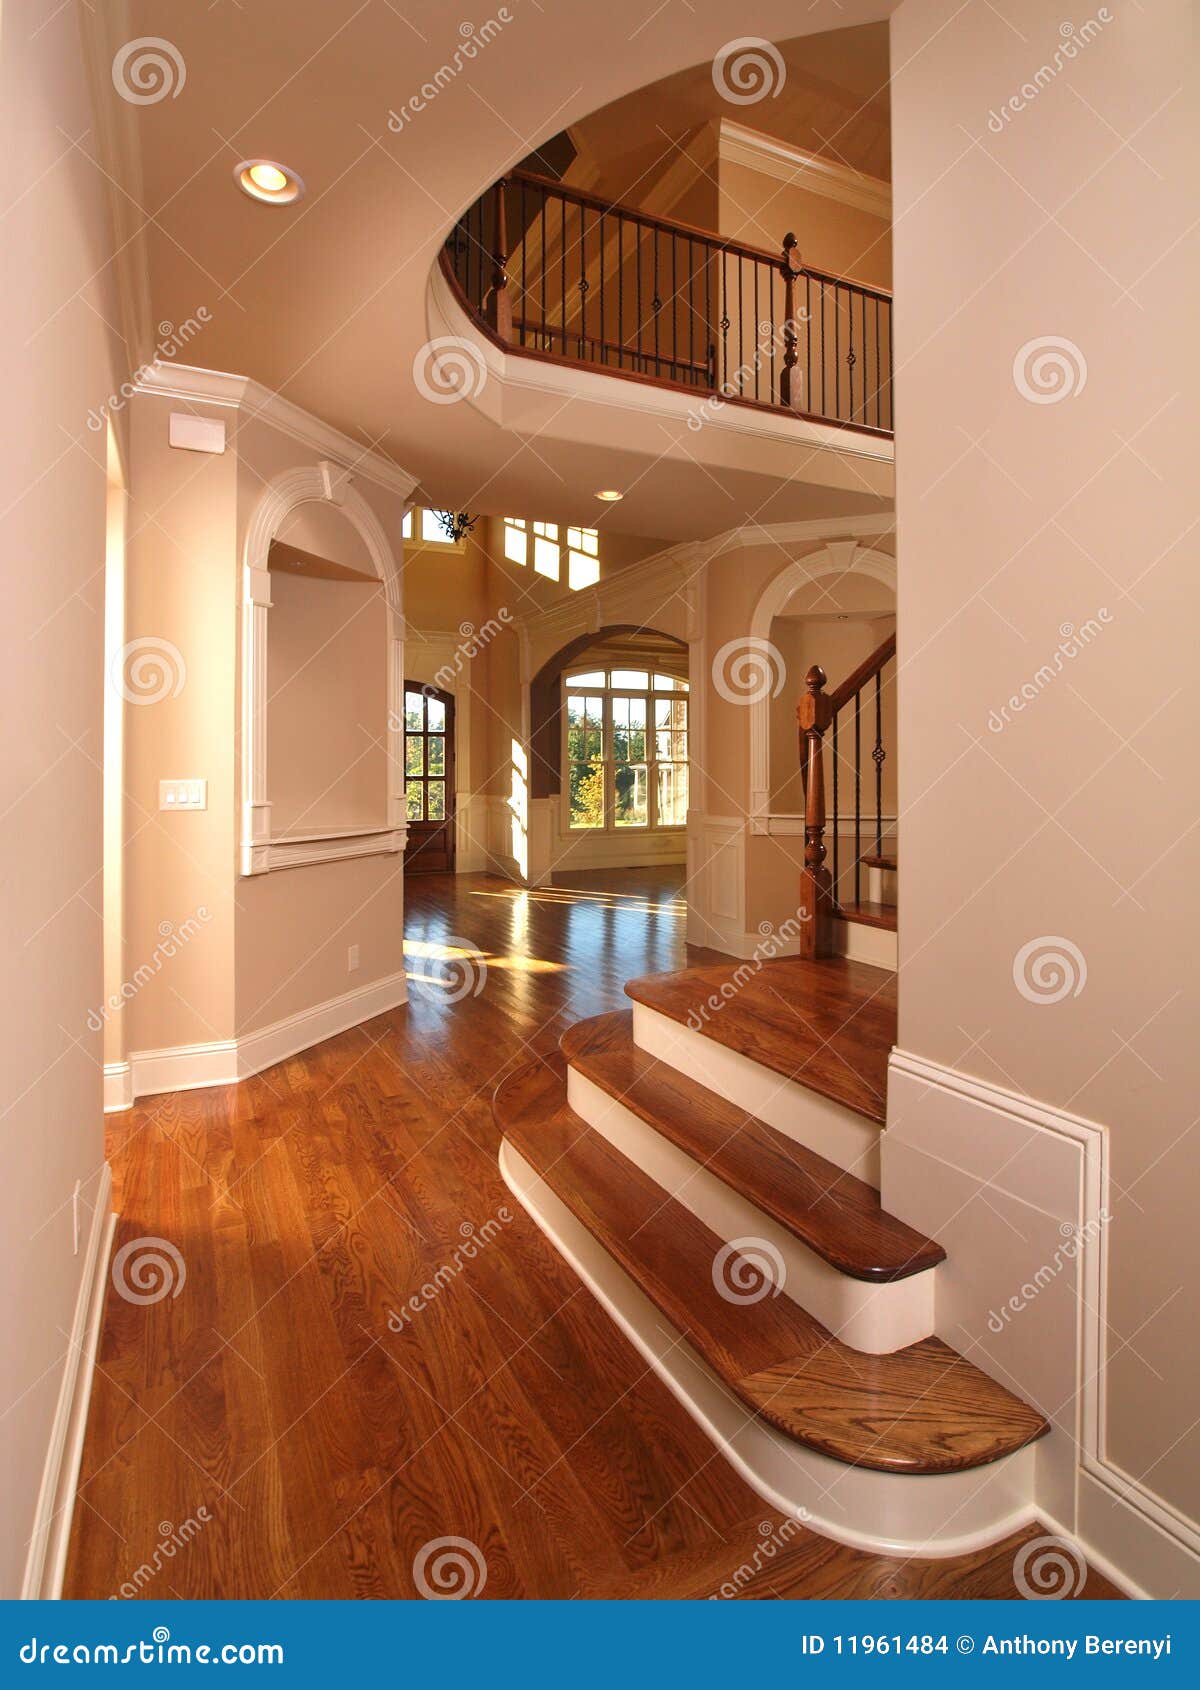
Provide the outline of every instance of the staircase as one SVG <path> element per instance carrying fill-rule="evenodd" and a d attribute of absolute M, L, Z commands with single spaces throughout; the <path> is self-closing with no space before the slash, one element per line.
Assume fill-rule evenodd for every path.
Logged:
<path fill-rule="evenodd" d="M 889 735 L 885 725 L 885 703 L 894 706 L 896 638 L 893 632 L 828 695 L 826 671 L 814 664 L 805 678 L 805 694 L 797 708 L 801 773 L 805 797 L 805 857 L 800 908 L 813 913 L 802 938 L 802 954 L 811 957 L 838 954 L 896 969 L 898 864 L 895 817 L 885 812 L 885 770 Z M 832 816 L 826 812 L 826 793 L 832 788 Z M 827 830 L 832 840 L 832 863 L 826 841 Z M 864 807 L 864 774 L 868 785 Z"/>
<path fill-rule="evenodd" d="M 887 1056 L 895 1032 L 895 979 L 886 971 L 832 957 L 708 965 L 629 982 L 630 1009 L 585 1020 L 568 1029 L 555 1056 L 526 1063 L 499 1087 L 494 1100 L 502 1173 L 511 1190 L 654 1369 L 727 1457 L 772 1506 L 848 1544 L 875 1550 L 945 1555 L 973 1549 L 1029 1522 L 1035 1442 L 1049 1430 L 1045 1418 L 935 1335 L 935 1283 L 944 1250 L 882 1207 L 878 1186 Z"/>

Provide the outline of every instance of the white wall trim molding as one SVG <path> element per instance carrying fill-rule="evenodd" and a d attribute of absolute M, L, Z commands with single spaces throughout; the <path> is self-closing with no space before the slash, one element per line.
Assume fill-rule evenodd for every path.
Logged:
<path fill-rule="evenodd" d="M 1001 1158 L 998 1174 L 1033 1214 L 1040 1209 L 1060 1228 L 1074 1229 L 1079 1242 L 1077 1283 L 1073 1293 L 1076 1336 L 1074 1445 L 1069 1482 L 1039 1468 L 1039 1506 L 1064 1523 L 1126 1582 L 1155 1596 L 1200 1595 L 1200 1528 L 1118 1465 L 1106 1451 L 1106 1409 L 1109 1135 L 1104 1125 L 898 1048 L 889 1062 L 888 1127 L 883 1138 L 885 1204 L 919 1225 L 890 1181 L 889 1160 L 899 1137 L 914 1136 L 924 1179 L 941 1171 L 957 1193 L 963 1181 L 981 1181 L 976 1156 Z M 1065 1178 L 1034 1177 L 1037 1133 L 1076 1152 L 1075 1173 L 1067 1161 Z M 925 1117 L 915 1134 L 895 1117 L 909 1098 L 908 1117 Z M 932 1105 L 937 1095 L 967 1109 L 946 1114 Z M 1018 1377 L 1004 1382 L 1035 1395 L 1032 1381 Z M 1042 1264 L 1025 1262 L 1012 1290 Z M 1011 1152 L 1019 1137 L 1032 1145 L 1029 1154 Z M 999 1120 L 1007 1123 L 1011 1137 L 1005 1141 Z M 941 1115 L 942 1125 L 930 1127 L 929 1117 Z M 990 1203 L 999 1200 L 988 1179 Z M 1053 1414 L 1060 1404 L 1042 1403 Z"/>
<path fill-rule="evenodd" d="M 126 1060 L 103 1065 L 103 1108 L 105 1113 L 120 1112 L 129 1108 L 133 1101 L 132 1077 L 130 1062 Z"/>
<path fill-rule="evenodd" d="M 61 1596 L 105 1294 L 108 1264 L 117 1217 L 111 1211 L 112 1177 L 106 1162 L 100 1172 L 63 1372 L 35 1514 L 21 1591 L 21 1599 L 56 1599 Z"/>
<path fill-rule="evenodd" d="M 402 611 L 402 536 L 397 533 L 395 549 L 371 506 L 351 484 L 350 470 L 327 458 L 318 464 L 291 469 L 274 478 L 263 490 L 251 516 L 243 545 L 241 667 L 241 816 L 240 871 L 243 877 L 295 865 L 405 849 L 406 829 L 403 782 L 404 621 Z M 379 829 L 332 829 L 300 839 L 273 838 L 267 776 L 268 614 L 271 607 L 270 546 L 286 517 L 294 510 L 310 502 L 333 505 L 361 537 L 384 589 L 387 615 L 387 760 L 386 823 Z"/>
<path fill-rule="evenodd" d="M 359 442 L 249 377 L 175 362 L 160 362 L 138 370 L 133 386 L 138 392 L 236 410 L 242 421 L 260 419 L 322 457 L 332 461 L 357 478 L 375 484 L 407 501 L 417 485 L 417 478 L 381 454 L 364 448 Z"/>
<path fill-rule="evenodd" d="M 297 1053 L 407 1002 L 407 976 L 402 970 L 255 1030 L 239 1035 L 236 1041 L 238 1078 L 247 1078 Z"/>
<path fill-rule="evenodd" d="M 407 1002 L 406 975 L 402 970 L 229 1040 L 133 1052 L 130 1059 L 133 1096 L 138 1097 L 164 1092 L 188 1090 L 235 1084 L 295 1054 Z"/>
<path fill-rule="evenodd" d="M 772 622 L 798 590 L 814 581 L 833 575 L 852 575 L 872 578 L 896 593 L 897 571 L 895 558 L 852 537 L 831 539 L 822 550 L 786 564 L 768 583 L 754 608 L 748 638 L 760 651 L 770 640 Z M 770 723 L 772 696 L 769 691 L 749 704 L 750 764 L 750 829 L 756 834 L 768 833 L 770 818 Z"/>
<path fill-rule="evenodd" d="M 892 214 L 892 192 L 890 183 L 773 138 L 723 117 L 717 124 L 716 149 L 718 164 L 731 164 L 748 168 L 775 180 L 868 213 L 890 223 Z"/>

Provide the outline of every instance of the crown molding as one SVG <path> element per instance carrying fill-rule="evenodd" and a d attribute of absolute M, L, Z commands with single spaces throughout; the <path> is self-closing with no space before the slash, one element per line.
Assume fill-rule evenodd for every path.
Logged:
<path fill-rule="evenodd" d="M 401 467 L 249 377 L 182 364 L 161 362 L 140 369 L 133 384 L 135 391 L 159 397 L 237 410 L 240 421 L 259 419 L 352 472 L 356 477 L 372 482 L 407 501 L 417 484 L 417 478 Z"/>
<path fill-rule="evenodd" d="M 728 119 L 721 119 L 717 125 L 716 148 L 719 163 L 738 165 L 754 170 L 775 180 L 833 200 L 890 222 L 892 197 L 889 183 L 769 137 Z"/>

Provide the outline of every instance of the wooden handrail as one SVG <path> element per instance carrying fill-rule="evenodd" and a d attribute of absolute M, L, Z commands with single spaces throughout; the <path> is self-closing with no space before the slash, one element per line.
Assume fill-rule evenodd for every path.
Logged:
<path fill-rule="evenodd" d="M 644 212 L 619 201 L 612 201 L 533 171 L 515 168 L 506 179 L 513 183 L 522 182 L 608 216 L 613 216 L 705 243 L 728 253 L 779 266 L 781 261 L 778 253 L 733 239 L 727 239 L 714 232 L 681 220 Z M 815 279 L 845 287 L 891 304 L 892 293 L 847 276 L 804 265 L 804 271 Z"/>
<path fill-rule="evenodd" d="M 829 700 L 835 713 L 839 710 L 872 678 L 881 671 L 886 662 L 896 654 L 896 635 L 894 631 L 882 641 L 880 645 L 851 672 L 829 695 Z"/>

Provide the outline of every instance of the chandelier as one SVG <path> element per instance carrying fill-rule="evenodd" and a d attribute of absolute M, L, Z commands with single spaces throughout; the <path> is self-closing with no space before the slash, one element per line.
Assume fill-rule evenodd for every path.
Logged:
<path fill-rule="evenodd" d="M 433 512 L 449 543 L 458 543 L 475 527 L 478 517 L 472 516 L 466 511 L 438 511 Z"/>

